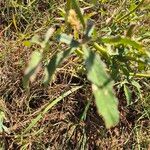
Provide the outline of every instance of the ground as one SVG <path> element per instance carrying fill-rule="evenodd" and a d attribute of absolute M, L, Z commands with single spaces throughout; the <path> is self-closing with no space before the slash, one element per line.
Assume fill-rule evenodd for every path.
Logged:
<path fill-rule="evenodd" d="M 142 77 L 135 77 L 135 79 L 140 85 L 142 98 L 139 97 L 137 91 L 131 87 L 132 91 L 132 105 L 127 106 L 124 90 L 118 86 L 118 81 L 114 86 L 114 90 L 119 102 L 120 121 L 117 126 L 110 129 L 106 129 L 102 117 L 98 114 L 92 94 L 91 86 L 84 73 L 79 68 L 83 61 L 75 54 L 71 55 L 57 70 L 52 83 L 48 87 L 44 87 L 41 81 L 43 70 L 40 71 L 35 81 L 30 86 L 30 90 L 28 93 L 23 87 L 22 78 L 31 54 L 35 49 L 39 49 L 38 45 L 26 46 L 25 41 L 30 40 L 33 35 L 37 34 L 43 37 L 49 27 L 55 25 L 61 26 L 63 31 L 64 23 L 61 19 L 62 15 L 61 9 L 65 9 L 65 1 L 48 0 L 23 2 L 10 0 L 9 2 L 0 2 L 1 10 L 0 19 L 0 93 L 0 115 L 5 114 L 3 124 L 7 129 L 4 131 L 0 132 L 0 145 L 1 149 L 49 149 L 69 149 L 86 150 L 103 149 L 110 150 L 131 149 L 146 150 L 150 149 L 150 111 L 149 107 L 150 103 L 150 78 Z M 134 33 L 135 38 L 145 38 L 142 42 L 148 49 L 150 48 L 149 35 L 150 17 L 148 1 L 144 1 L 144 4 L 137 10 L 135 14 L 129 15 L 123 22 L 110 25 L 119 16 L 130 10 L 129 7 L 138 5 L 139 1 L 110 1 L 104 0 L 99 2 L 94 6 L 86 9 L 85 13 L 93 19 L 96 24 L 97 34 L 102 35 L 113 35 L 117 34 L 124 35 L 132 21 L 136 26 Z M 39 115 L 46 106 L 55 99 L 75 86 L 83 86 L 78 90 L 73 92 L 68 96 L 64 98 L 48 111 L 28 132 L 24 133 L 25 130 L 35 117 Z M 49 58 L 63 47 L 66 47 L 56 42 L 51 42 L 46 52 L 46 57 Z M 83 8 L 88 7 L 90 2 L 81 1 L 79 5 Z"/>

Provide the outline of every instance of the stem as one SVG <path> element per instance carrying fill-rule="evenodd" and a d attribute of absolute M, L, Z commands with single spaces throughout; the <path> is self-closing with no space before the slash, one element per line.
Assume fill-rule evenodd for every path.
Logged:
<path fill-rule="evenodd" d="M 131 77 L 132 76 L 139 77 L 143 77 L 150 78 L 150 74 L 146 74 L 138 73 L 129 73 Z"/>
<path fill-rule="evenodd" d="M 104 47 L 101 46 L 95 42 L 94 43 L 93 45 L 96 50 L 106 59 L 108 59 L 109 55 Z M 146 63 L 134 57 L 129 56 L 125 56 L 121 59 L 124 61 L 128 61 L 128 60 L 136 62 L 145 64 Z"/>
<path fill-rule="evenodd" d="M 101 54 L 104 58 L 108 58 L 108 54 L 106 50 L 106 49 L 99 45 L 98 45 L 95 41 L 93 45 L 96 50 L 101 53 Z"/>
<path fill-rule="evenodd" d="M 119 22 L 127 17 L 135 11 L 143 4 L 144 0 L 142 0 L 135 8 L 128 13 L 117 20 L 116 22 Z"/>

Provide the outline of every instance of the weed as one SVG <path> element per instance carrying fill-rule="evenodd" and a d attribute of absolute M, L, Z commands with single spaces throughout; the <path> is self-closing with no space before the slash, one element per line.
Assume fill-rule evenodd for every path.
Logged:
<path fill-rule="evenodd" d="M 106 149 L 144 149 L 148 149 L 149 127 L 148 129 L 150 116 L 149 109 L 149 73 L 150 63 L 149 40 L 149 9 L 147 1 L 109 1 L 105 0 L 88 2 L 72 0 L 62 1 L 47 0 L 41 1 L 11 1 L 1 2 L 1 11 L 0 34 L 1 38 L 0 55 L 0 102 L 1 106 L 0 111 L 0 130 L 1 139 L 0 146 L 4 149 Z M 28 65 L 24 71 L 27 61 Z M 23 82 L 21 80 L 24 72 Z M 57 8 L 59 4 L 60 8 Z"/>

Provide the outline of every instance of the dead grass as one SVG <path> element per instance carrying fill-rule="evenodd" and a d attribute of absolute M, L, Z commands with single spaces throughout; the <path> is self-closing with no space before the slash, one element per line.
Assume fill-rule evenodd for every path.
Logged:
<path fill-rule="evenodd" d="M 149 129 L 148 130 L 149 123 L 149 119 L 146 114 L 142 117 L 144 109 L 139 104 L 126 108 L 126 104 L 122 91 L 118 92 L 118 96 L 120 103 L 121 120 L 119 125 L 113 129 L 109 130 L 105 129 L 103 122 L 97 113 L 96 108 L 93 101 L 88 111 L 86 121 L 80 121 L 80 119 L 88 100 L 91 96 L 91 89 L 86 80 L 82 76 L 81 78 L 73 76 L 68 70 L 74 70 L 76 64 L 74 61 L 74 57 L 65 62 L 65 67 L 59 69 L 55 78 L 55 80 L 50 87 L 46 88 L 43 87 L 40 82 L 40 75 L 35 83 L 31 85 L 31 90 L 29 95 L 23 90 L 21 82 L 25 64 L 29 56 L 29 50 L 16 44 L 15 41 L 10 41 L 6 43 L 9 48 L 9 53 L 7 47 L 2 46 L 7 54 L 5 56 L 1 64 L 1 79 L 0 96 L 3 103 L 2 107 L 5 111 L 7 118 L 5 122 L 6 126 L 10 129 L 11 135 L 5 134 L 0 137 L 5 144 L 5 149 L 20 149 L 22 146 L 27 144 L 32 149 L 45 149 L 48 147 L 51 149 L 80 149 L 82 145 L 87 149 L 127 149 L 138 148 L 138 144 L 144 148 L 148 147 Z M 22 142 L 19 136 L 23 130 L 50 100 L 59 96 L 62 92 L 66 91 L 70 86 L 76 84 L 81 85 L 85 84 L 84 88 L 66 98 L 49 112 L 38 124 L 33 130 L 24 137 Z M 20 65 L 20 57 L 22 60 L 22 65 Z M 19 51 L 20 47 L 23 50 Z M 10 50 L 11 45 L 13 49 Z"/>
<path fill-rule="evenodd" d="M 2 109 L 6 113 L 6 118 L 4 124 L 10 129 L 10 134 L 4 133 L 0 134 L 0 142 L 2 149 L 37 149 L 41 150 L 48 149 L 64 149 L 68 150 L 77 149 L 85 149 L 89 150 L 100 149 L 108 150 L 140 149 L 149 149 L 150 129 L 149 115 L 150 116 L 149 108 L 150 90 L 149 86 L 150 80 L 148 79 L 138 79 L 142 87 L 143 99 L 138 101 L 133 105 L 127 107 L 123 91 L 116 88 L 116 94 L 119 100 L 120 122 L 118 126 L 109 130 L 106 129 L 100 116 L 98 114 L 94 102 L 92 101 L 84 120 L 81 119 L 82 115 L 87 104 L 93 98 L 91 94 L 91 87 L 84 75 L 78 72 L 77 73 L 79 64 L 76 56 L 72 56 L 64 62 L 64 64 L 58 69 L 54 80 L 49 87 L 44 88 L 41 82 L 42 72 L 38 74 L 36 81 L 30 86 L 30 93 L 26 93 L 22 86 L 22 77 L 31 52 L 33 51 L 35 47 L 31 48 L 23 46 L 22 40 L 17 40 L 17 34 L 12 35 L 15 31 L 13 26 L 13 31 L 10 27 L 0 38 L 0 110 Z M 21 136 L 23 131 L 32 120 L 42 109 L 51 100 L 58 97 L 65 91 L 66 91 L 74 85 L 83 85 L 83 88 L 65 98 L 48 112 L 38 123 L 33 129 L 22 137 Z M 47 17 L 43 18 L 38 18 L 40 23 L 35 24 L 36 28 L 41 28 L 40 34 L 46 28 L 42 26 L 43 21 L 46 21 Z M 39 11 L 47 10 L 48 1 L 44 1 L 45 5 L 38 5 Z M 2 30 L 9 25 L 5 25 L 2 21 Z M 108 8 L 108 4 L 110 8 L 116 6 L 110 6 L 109 3 L 103 6 Z M 27 31 L 32 34 L 31 25 Z M 133 93 L 133 99 L 137 99 L 136 93 Z M 54 7 L 50 9 L 53 10 L 58 4 L 54 2 Z M 54 44 L 52 48 L 58 48 L 60 47 Z M 105 23 L 100 24 L 98 19 L 97 24 L 101 26 Z M 47 55 L 50 55 L 49 50 Z"/>

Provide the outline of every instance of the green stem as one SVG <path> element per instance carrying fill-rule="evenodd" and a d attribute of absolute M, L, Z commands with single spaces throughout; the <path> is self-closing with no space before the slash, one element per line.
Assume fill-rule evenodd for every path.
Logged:
<path fill-rule="evenodd" d="M 150 78 L 150 74 L 146 74 L 138 73 L 129 73 L 131 77 L 132 76 L 139 77 L 143 77 Z"/>
<path fill-rule="evenodd" d="M 94 43 L 93 45 L 96 50 L 106 59 L 108 59 L 109 55 L 104 47 L 101 46 L 95 42 Z M 136 62 L 145 64 L 146 63 L 142 61 L 138 59 L 137 59 L 134 57 L 128 56 L 124 56 L 122 59 L 122 61 L 128 61 L 128 60 Z"/>
<path fill-rule="evenodd" d="M 103 57 L 107 59 L 109 56 L 109 55 L 106 50 L 106 49 L 99 45 L 98 45 L 95 41 L 93 45 L 95 49 L 99 52 L 100 52 L 100 53 Z"/>
<path fill-rule="evenodd" d="M 117 20 L 116 22 L 119 22 L 127 17 L 134 12 L 143 4 L 144 0 L 142 0 L 135 8 L 128 13 Z"/>

